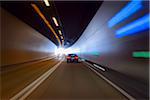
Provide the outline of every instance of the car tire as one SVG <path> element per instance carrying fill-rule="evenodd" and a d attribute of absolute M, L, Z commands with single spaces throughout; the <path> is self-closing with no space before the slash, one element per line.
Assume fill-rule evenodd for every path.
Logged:
<path fill-rule="evenodd" d="M 76 60 L 76 63 L 78 63 L 78 60 Z"/>

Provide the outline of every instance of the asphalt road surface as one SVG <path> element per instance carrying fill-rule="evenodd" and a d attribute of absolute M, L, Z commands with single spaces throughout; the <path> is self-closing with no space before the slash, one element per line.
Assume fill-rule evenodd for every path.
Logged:
<path fill-rule="evenodd" d="M 66 61 L 64 61 L 44 82 L 29 95 L 26 99 L 31 100 L 72 100 L 104 100 L 109 99 L 113 100 L 128 99 L 123 95 L 117 90 L 101 78 L 98 76 L 85 65 L 86 64 L 80 63 L 66 63 Z"/>
<path fill-rule="evenodd" d="M 50 59 L 52 60 L 37 61 L 33 62 L 29 62 L 21 64 L 12 65 L 8 66 L 5 66 L 1 68 L 1 74 L 0 72 L 1 78 L 1 99 L 3 100 L 7 100 L 9 99 L 19 92 L 24 88 L 30 84 L 36 79 L 43 74 L 48 70 L 52 68 L 54 65 L 58 63 L 59 62 L 55 59 Z"/>

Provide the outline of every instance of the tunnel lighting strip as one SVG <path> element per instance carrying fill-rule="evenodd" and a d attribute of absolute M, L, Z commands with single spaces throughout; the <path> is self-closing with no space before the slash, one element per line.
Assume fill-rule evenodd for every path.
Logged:
<path fill-rule="evenodd" d="M 120 38 L 126 36 L 134 34 L 136 34 L 141 31 L 145 30 L 149 28 L 149 14 L 145 15 L 144 17 L 140 18 L 133 22 L 128 24 L 129 25 L 127 25 L 116 31 L 116 37 Z"/>
<path fill-rule="evenodd" d="M 63 36 L 61 36 L 62 41 L 63 40 Z"/>
<path fill-rule="evenodd" d="M 49 0 L 43 0 L 46 6 L 50 6 L 50 5 L 48 1 Z"/>
<path fill-rule="evenodd" d="M 62 35 L 62 34 L 61 30 L 58 30 L 59 34 Z"/>
<path fill-rule="evenodd" d="M 38 14 L 43 20 L 46 24 L 48 27 L 52 32 L 56 38 L 60 45 L 61 45 L 60 39 L 59 38 L 54 30 L 45 17 L 40 10 L 35 4 L 31 4 L 31 5 Z"/>
<path fill-rule="evenodd" d="M 53 20 L 56 26 L 59 26 L 57 21 L 55 17 L 52 17 Z"/>
<path fill-rule="evenodd" d="M 114 26 L 127 18 L 142 8 L 141 0 L 133 0 L 129 3 L 127 4 L 129 5 L 127 5 L 113 17 L 108 23 L 108 25 L 110 28 Z"/>
<path fill-rule="evenodd" d="M 145 51 L 142 51 L 138 52 L 133 52 L 132 55 L 133 57 L 140 58 L 150 58 L 150 52 Z"/>
<path fill-rule="evenodd" d="M 64 43 L 64 40 L 62 40 L 62 43 Z"/>

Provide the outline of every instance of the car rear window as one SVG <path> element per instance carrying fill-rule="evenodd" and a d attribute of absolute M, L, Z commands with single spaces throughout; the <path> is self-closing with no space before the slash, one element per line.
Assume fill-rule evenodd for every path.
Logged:
<path fill-rule="evenodd" d="M 78 55 L 75 54 L 69 54 L 68 56 L 74 57 Z"/>

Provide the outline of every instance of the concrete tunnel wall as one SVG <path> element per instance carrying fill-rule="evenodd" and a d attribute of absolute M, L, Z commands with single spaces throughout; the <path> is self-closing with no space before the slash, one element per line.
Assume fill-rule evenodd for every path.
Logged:
<path fill-rule="evenodd" d="M 109 28 L 108 25 L 108 21 L 118 12 L 128 3 L 127 1 L 121 2 L 105 1 L 99 9 L 96 14 L 93 18 L 84 32 L 77 42 L 71 47 L 70 48 L 79 50 L 81 52 L 77 52 L 81 57 L 96 63 L 107 67 L 122 73 L 129 76 L 133 78 L 135 78 L 144 82 L 148 82 L 149 71 L 149 67 L 148 63 L 149 59 L 140 58 L 136 58 L 132 57 L 132 53 L 135 51 L 149 51 L 149 34 L 148 30 L 141 32 L 140 33 L 135 35 L 118 38 L 115 35 L 115 31 L 125 25 L 144 15 L 148 12 L 148 7 L 146 11 L 144 8 L 121 23 L 114 28 Z"/>
<path fill-rule="evenodd" d="M 1 9 L 1 66 L 14 64 L 26 62 L 30 61 L 47 57 L 51 57 L 54 56 L 54 52 L 56 48 L 56 45 L 52 43 L 52 42 L 35 30 L 8 12 L 3 9 Z"/>

